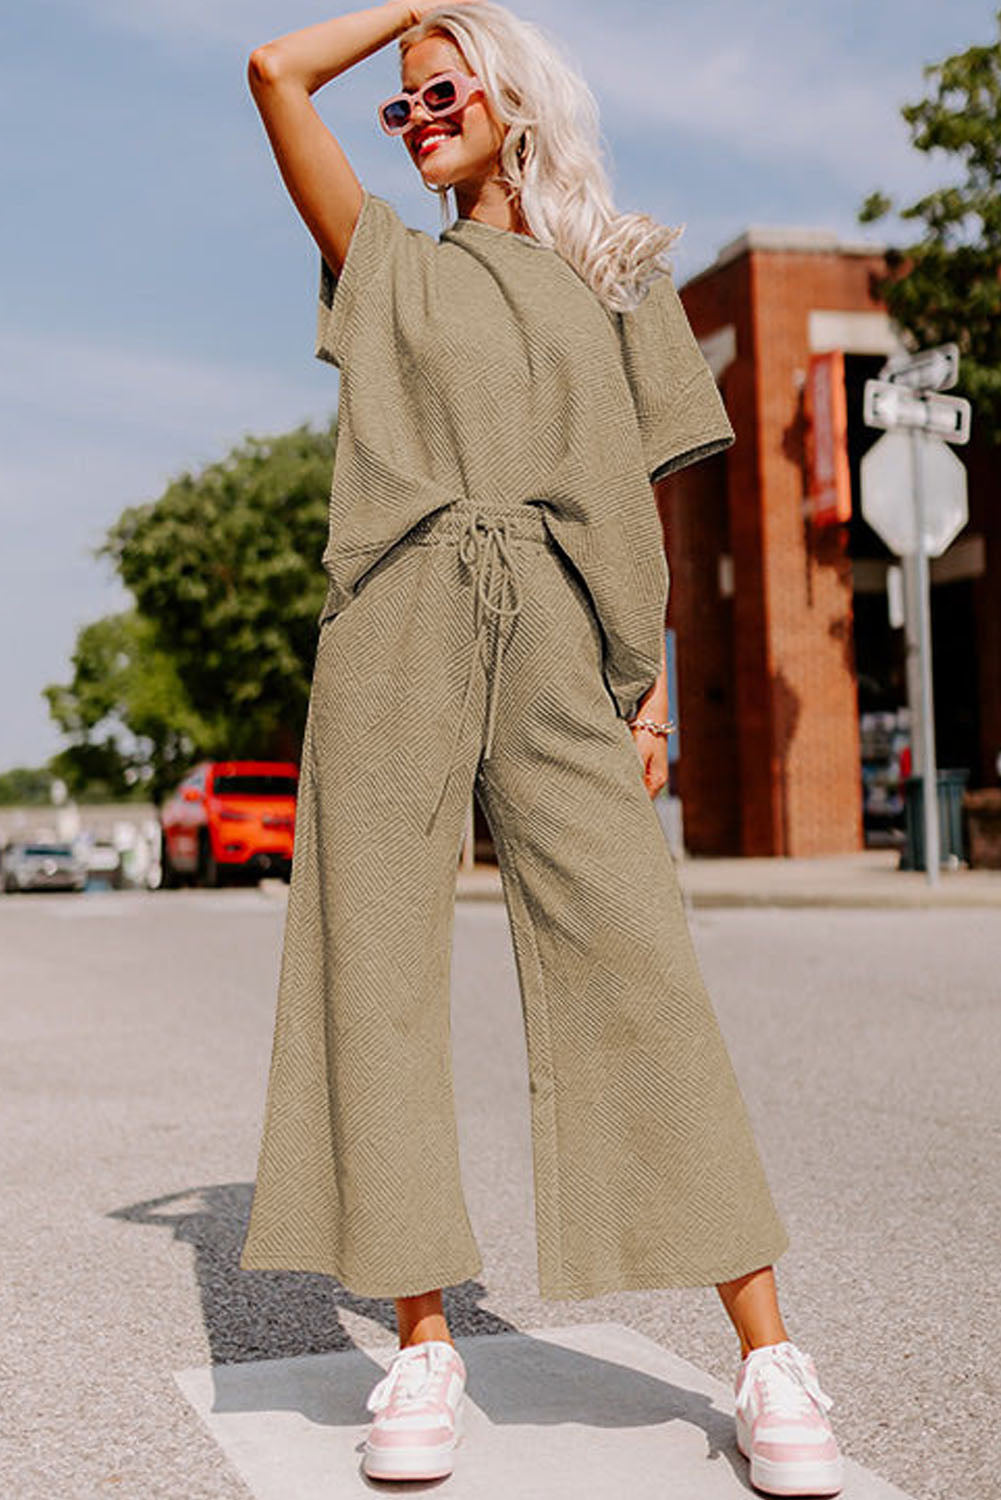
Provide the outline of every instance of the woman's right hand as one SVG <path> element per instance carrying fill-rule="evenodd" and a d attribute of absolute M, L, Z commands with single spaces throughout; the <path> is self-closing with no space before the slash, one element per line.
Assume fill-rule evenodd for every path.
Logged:
<path fill-rule="evenodd" d="M 340 274 L 363 200 L 362 186 L 336 137 L 318 114 L 310 98 L 318 89 L 391 41 L 441 4 L 443 0 L 385 0 L 380 4 L 339 15 L 275 39 L 252 52 L 248 65 L 248 80 L 283 179 L 300 214 L 333 273 Z M 449 0 L 455 4 L 477 4 L 482 0 Z"/>
<path fill-rule="evenodd" d="M 438 9 L 447 1 L 445 0 L 412 0 L 409 7 L 410 15 L 409 25 L 416 25 L 428 13 Z M 464 5 L 473 5 L 482 3 L 482 0 L 447 0 L 449 4 Z"/>

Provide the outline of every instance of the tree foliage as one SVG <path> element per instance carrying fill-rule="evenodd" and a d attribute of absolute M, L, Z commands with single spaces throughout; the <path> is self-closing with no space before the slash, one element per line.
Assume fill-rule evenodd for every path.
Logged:
<path fill-rule="evenodd" d="M 79 631 L 72 659 L 73 675 L 70 685 L 51 684 L 43 690 L 52 716 L 70 743 L 49 761 L 48 770 L 64 779 L 71 792 L 90 801 L 99 795 L 111 799 L 141 795 L 158 800 L 185 770 L 201 745 L 211 744 L 220 724 L 202 719 L 192 707 L 171 655 L 159 647 L 154 624 L 134 610 L 100 619 Z"/>
<path fill-rule="evenodd" d="M 71 742 L 53 764 L 75 790 L 97 783 L 122 791 L 140 777 L 156 801 L 198 758 L 298 758 L 308 703 L 318 619 L 327 586 L 320 559 L 325 544 L 335 424 L 316 433 L 306 424 L 278 437 L 246 439 L 221 460 L 175 478 L 158 500 L 125 509 L 96 553 L 110 558 L 137 603 L 134 611 L 101 619 L 78 633 L 71 684 L 46 687 L 50 712 Z"/>
<path fill-rule="evenodd" d="M 1000 38 L 990 44 L 975 46 L 923 69 L 923 76 L 934 84 L 929 97 L 901 108 L 915 148 L 923 152 L 941 151 L 958 167 L 961 178 L 896 211 L 901 219 L 921 225 L 919 239 L 887 252 L 888 275 L 877 288 L 891 315 L 919 349 L 955 341 L 961 350 L 960 389 L 974 404 L 974 424 L 989 442 L 1001 442 L 1001 11 L 996 12 Z M 867 197 L 857 216 L 862 224 L 879 220 L 894 208 L 893 198 L 878 190 Z"/>
<path fill-rule="evenodd" d="M 0 806 L 21 805 L 48 805 L 50 801 L 50 789 L 54 774 L 45 767 L 16 766 L 0 774 Z"/>

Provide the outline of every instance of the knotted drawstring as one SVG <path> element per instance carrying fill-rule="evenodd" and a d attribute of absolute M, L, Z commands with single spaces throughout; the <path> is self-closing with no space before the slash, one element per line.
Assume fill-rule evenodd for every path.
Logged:
<path fill-rule="evenodd" d="M 474 509 L 464 523 L 458 542 L 459 557 L 474 573 L 476 588 L 474 599 L 474 644 L 462 704 L 459 712 L 445 776 L 427 825 L 430 831 L 447 789 L 475 677 L 475 667 L 489 633 L 489 616 L 495 620 L 493 665 L 488 671 L 487 724 L 483 752 L 484 758 L 489 758 L 493 737 L 499 676 L 507 641 L 502 630 L 502 622 L 517 615 L 522 607 L 521 592 L 513 557 L 509 549 L 507 517 L 493 515 Z M 510 594 L 510 602 L 505 604 L 505 594 Z M 494 581 L 499 569 L 499 582 Z"/>
<path fill-rule="evenodd" d="M 801 1351 L 788 1341 L 773 1346 L 768 1346 L 767 1355 L 763 1352 L 760 1360 L 752 1362 L 757 1368 L 750 1369 L 735 1403 L 737 1411 L 750 1423 L 751 1415 L 752 1389 L 754 1377 L 758 1370 L 765 1376 L 772 1369 L 776 1368 L 826 1411 L 833 1407 L 833 1400 L 821 1388 L 815 1374 L 807 1363 Z M 768 1388 L 766 1383 L 765 1388 L 766 1403 L 768 1398 Z"/>
<path fill-rule="evenodd" d="M 400 1386 L 404 1396 L 419 1397 L 433 1376 L 445 1367 L 449 1358 L 449 1351 L 436 1341 L 422 1341 L 417 1344 L 398 1350 L 389 1361 L 387 1372 L 371 1391 L 366 1402 L 367 1408 L 374 1412 L 382 1411 L 392 1400 L 396 1387 Z"/>

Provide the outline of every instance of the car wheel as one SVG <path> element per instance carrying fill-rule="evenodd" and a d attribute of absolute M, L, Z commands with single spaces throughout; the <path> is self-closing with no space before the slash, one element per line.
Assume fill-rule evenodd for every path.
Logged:
<path fill-rule="evenodd" d="M 223 882 L 222 872 L 212 850 L 211 841 L 207 831 L 203 829 L 199 835 L 198 883 L 208 888 L 218 888 Z"/>
<path fill-rule="evenodd" d="M 161 832 L 160 861 L 160 880 L 159 884 L 161 889 L 178 889 L 181 884 L 181 879 L 170 858 L 166 838 Z"/>

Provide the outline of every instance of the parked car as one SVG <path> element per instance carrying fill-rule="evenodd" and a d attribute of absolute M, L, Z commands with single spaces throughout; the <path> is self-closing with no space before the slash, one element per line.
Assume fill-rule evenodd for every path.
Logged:
<path fill-rule="evenodd" d="M 12 842 L 5 847 L 2 858 L 3 888 L 6 893 L 42 889 L 82 891 L 87 886 L 88 872 L 86 863 L 69 843 L 40 842 Z"/>
<path fill-rule="evenodd" d="M 288 882 L 291 872 L 298 773 L 295 763 L 258 760 L 201 762 L 183 780 L 161 809 L 161 888 L 172 888 L 184 882 L 214 887 L 234 878 L 256 883 L 263 875 L 278 875 Z"/>
<path fill-rule="evenodd" d="M 122 889 L 124 885 L 122 854 L 111 838 L 86 836 L 80 839 L 78 847 L 82 859 L 85 863 L 90 876 L 116 890 Z"/>

